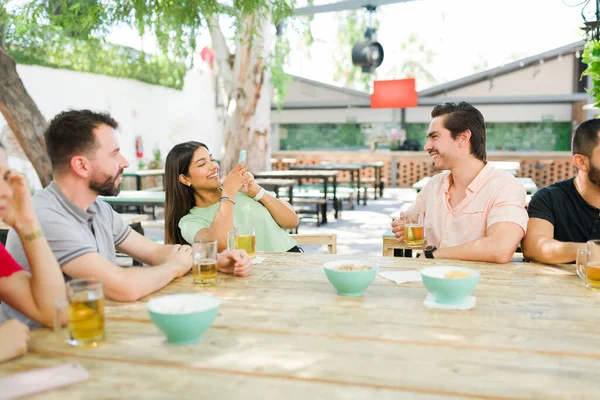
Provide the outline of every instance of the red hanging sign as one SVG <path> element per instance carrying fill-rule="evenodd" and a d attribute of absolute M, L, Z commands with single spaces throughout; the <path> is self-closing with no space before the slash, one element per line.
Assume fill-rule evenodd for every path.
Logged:
<path fill-rule="evenodd" d="M 371 96 L 371 108 L 409 108 L 418 106 L 418 94 L 415 89 L 415 78 L 410 78 L 408 79 L 394 80 L 378 81 L 374 81 L 374 90 Z"/>

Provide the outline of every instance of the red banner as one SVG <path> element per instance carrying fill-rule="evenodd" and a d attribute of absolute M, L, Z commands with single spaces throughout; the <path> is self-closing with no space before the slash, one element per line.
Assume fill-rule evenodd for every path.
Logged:
<path fill-rule="evenodd" d="M 409 108 L 418 106 L 418 94 L 415 89 L 415 78 L 410 78 L 408 79 L 394 80 L 378 81 L 374 81 L 374 91 L 371 97 L 371 108 Z"/>

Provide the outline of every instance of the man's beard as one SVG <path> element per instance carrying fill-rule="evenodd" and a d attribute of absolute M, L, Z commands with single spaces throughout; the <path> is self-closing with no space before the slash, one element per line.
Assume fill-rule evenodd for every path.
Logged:
<path fill-rule="evenodd" d="M 590 159 L 590 168 L 588 173 L 588 177 L 589 181 L 600 189 L 600 168 L 596 168 L 592 163 Z"/>
<path fill-rule="evenodd" d="M 95 179 L 91 181 L 89 186 L 91 190 L 93 190 L 102 196 L 116 196 L 120 193 L 121 185 L 116 186 L 115 183 L 118 177 L 122 176 L 123 170 L 121 168 L 115 177 L 106 176 L 102 179 Z"/>

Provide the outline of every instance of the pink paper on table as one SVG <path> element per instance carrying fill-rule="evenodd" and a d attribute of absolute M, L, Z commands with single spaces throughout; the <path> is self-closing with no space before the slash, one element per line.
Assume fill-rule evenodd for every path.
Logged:
<path fill-rule="evenodd" d="M 53 367 L 37 369 L 2 377 L 0 377 L 0 400 L 11 399 L 30 395 L 70 385 L 90 379 L 90 373 L 82 367 L 79 363 L 70 363 Z"/>

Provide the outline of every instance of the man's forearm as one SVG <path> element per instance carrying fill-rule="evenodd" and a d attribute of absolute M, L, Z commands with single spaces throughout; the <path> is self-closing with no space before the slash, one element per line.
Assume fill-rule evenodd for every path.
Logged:
<path fill-rule="evenodd" d="M 122 268 L 122 273 L 117 279 L 120 281 L 104 282 L 104 291 L 107 297 L 113 300 L 126 302 L 135 301 L 168 285 L 171 281 L 177 277 L 177 270 L 171 264 L 161 264 L 152 268 L 140 267 L 134 267 Z"/>
<path fill-rule="evenodd" d="M 537 236 L 539 237 L 528 238 L 524 244 L 523 249 L 524 257 L 541 263 L 552 264 L 567 263 L 575 261 L 579 250 L 586 247 L 586 243 L 567 242 L 563 242 L 543 236 Z"/>
<path fill-rule="evenodd" d="M 462 245 L 437 249 L 433 254 L 435 259 L 450 259 L 499 263 L 505 263 L 510 261 L 517 246 L 511 249 L 511 245 L 499 243 L 495 238 L 489 237 L 484 237 L 462 244 Z"/>

